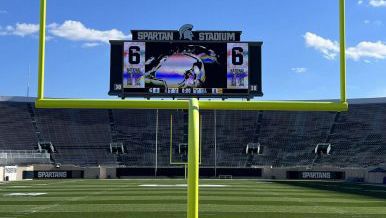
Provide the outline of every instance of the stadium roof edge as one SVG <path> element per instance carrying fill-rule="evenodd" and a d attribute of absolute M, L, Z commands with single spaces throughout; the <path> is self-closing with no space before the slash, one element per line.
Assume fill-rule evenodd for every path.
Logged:
<path fill-rule="evenodd" d="M 34 97 L 30 97 L 14 96 L 0 96 L 0 102 L 19 102 L 32 103 L 36 101 L 36 98 Z"/>
<path fill-rule="evenodd" d="M 350 99 L 348 100 L 349 104 L 369 104 L 386 103 L 386 97 L 381 97 L 377 98 L 364 98 Z M 36 101 L 36 97 L 32 97 L 12 96 L 0 96 L 0 102 L 22 102 L 33 103 Z M 336 102 L 340 101 L 336 99 L 334 100 L 320 100 L 323 101 L 329 101 Z"/>
<path fill-rule="evenodd" d="M 373 104 L 382 103 L 386 103 L 386 97 L 380 97 L 378 98 L 366 98 L 350 99 L 348 100 L 349 104 Z"/>

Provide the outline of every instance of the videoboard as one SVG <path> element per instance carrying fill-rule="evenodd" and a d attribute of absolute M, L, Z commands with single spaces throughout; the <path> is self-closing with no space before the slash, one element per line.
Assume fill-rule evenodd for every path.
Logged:
<path fill-rule="evenodd" d="M 262 42 L 246 42 L 222 40 L 205 41 L 183 40 L 169 40 L 174 36 L 170 34 L 168 40 L 156 40 L 110 41 L 111 47 L 111 61 L 110 90 L 109 94 L 121 97 L 174 97 L 224 98 L 241 97 L 251 98 L 257 96 L 262 96 L 261 73 L 261 54 Z M 161 39 L 169 35 L 164 31 L 157 35 L 153 30 L 150 34 L 142 34 L 137 32 L 135 36 L 150 36 L 156 39 Z M 233 36 L 227 31 L 228 37 Z M 209 36 L 207 31 L 204 36 Z"/>

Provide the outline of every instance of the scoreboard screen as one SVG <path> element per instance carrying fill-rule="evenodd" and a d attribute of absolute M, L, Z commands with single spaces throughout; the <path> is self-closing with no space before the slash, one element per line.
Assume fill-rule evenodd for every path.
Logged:
<path fill-rule="evenodd" d="M 257 96 L 262 96 L 261 77 L 261 49 L 262 43 L 258 42 L 214 42 L 192 41 L 111 41 L 111 63 L 110 90 L 109 94 L 122 97 L 197 97 L 221 98 L 242 97 L 251 98 Z"/>

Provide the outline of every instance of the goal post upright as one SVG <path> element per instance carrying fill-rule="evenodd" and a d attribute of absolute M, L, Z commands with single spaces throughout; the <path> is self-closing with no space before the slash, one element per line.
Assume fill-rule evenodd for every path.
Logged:
<path fill-rule="evenodd" d="M 187 218 L 198 218 L 199 210 L 198 211 L 199 205 L 199 153 L 200 131 L 199 124 L 200 120 L 199 109 L 199 101 L 195 98 L 189 100 L 189 115 L 188 120 L 189 118 L 188 139 L 188 187 L 187 194 L 188 192 L 187 199 Z"/>
<path fill-rule="evenodd" d="M 189 109 L 189 115 L 188 172 L 188 191 L 187 218 L 198 218 L 199 197 L 198 193 L 199 189 L 199 119 L 199 109 L 208 110 L 254 110 L 277 111 L 336 111 L 340 112 L 348 110 L 348 106 L 346 90 L 346 28 L 345 5 L 345 0 L 339 0 L 340 58 L 340 101 L 336 102 L 332 101 L 328 102 L 312 101 L 251 101 L 247 102 L 233 101 L 200 101 L 196 99 L 184 100 L 117 100 L 95 99 L 48 99 L 44 97 L 45 77 L 45 54 L 46 32 L 46 8 L 47 0 L 40 0 L 40 23 L 38 69 L 38 88 L 37 99 L 35 103 L 35 108 L 90 109 Z"/>
<path fill-rule="evenodd" d="M 341 98 L 340 96 L 341 103 L 347 103 L 346 82 L 346 60 L 347 62 L 346 55 L 346 9 L 345 4 L 346 6 L 346 0 L 339 0 L 339 15 L 340 43 L 340 90 Z"/>
<path fill-rule="evenodd" d="M 46 0 L 40 0 L 40 23 L 39 40 L 39 44 L 38 65 L 38 88 L 37 99 L 39 100 L 44 99 L 44 90 L 45 84 L 44 85 L 45 74 L 44 76 L 45 70 L 45 48 L 46 42 L 45 44 L 46 38 L 46 4 Z"/>

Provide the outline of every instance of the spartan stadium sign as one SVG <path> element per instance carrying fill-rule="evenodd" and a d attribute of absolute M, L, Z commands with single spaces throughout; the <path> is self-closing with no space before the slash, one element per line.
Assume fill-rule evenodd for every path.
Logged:
<path fill-rule="evenodd" d="M 331 173 L 332 172 L 302 172 L 302 179 L 330 179 L 332 178 Z"/>
<path fill-rule="evenodd" d="M 194 26 L 190 24 L 186 24 L 181 27 L 178 31 L 168 30 L 131 30 L 132 35 L 132 39 L 136 41 L 174 41 L 181 40 L 202 41 L 220 41 L 235 42 L 240 41 L 241 36 L 242 32 L 240 31 L 192 31 Z"/>
<path fill-rule="evenodd" d="M 313 180 L 341 180 L 345 178 L 345 173 L 343 172 L 323 171 L 288 171 L 287 174 L 287 178 L 290 179 L 294 179 Z"/>
<path fill-rule="evenodd" d="M 44 172 L 37 172 L 37 178 L 43 179 L 44 178 L 68 178 L 67 172 L 57 172 L 48 171 Z"/>
<path fill-rule="evenodd" d="M 84 172 L 82 171 L 23 171 L 23 179 L 66 179 L 79 178 L 83 178 L 84 176 Z"/>

